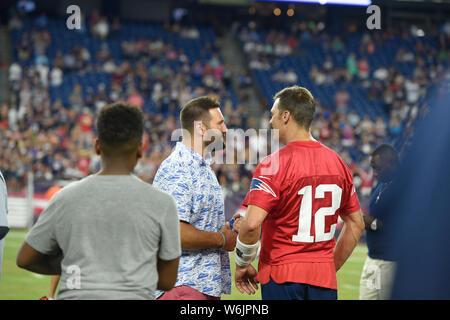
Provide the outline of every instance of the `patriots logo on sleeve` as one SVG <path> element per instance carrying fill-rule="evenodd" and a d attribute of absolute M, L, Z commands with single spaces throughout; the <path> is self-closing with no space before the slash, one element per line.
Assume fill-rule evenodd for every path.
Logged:
<path fill-rule="evenodd" d="M 260 176 L 259 178 L 255 178 L 252 179 L 251 188 L 250 187 L 250 192 L 256 190 L 260 190 L 266 192 L 270 194 L 274 197 L 276 198 L 277 196 L 276 194 L 270 186 L 264 181 L 260 179 L 260 178 L 264 178 L 270 180 L 269 178 L 264 177 Z"/>

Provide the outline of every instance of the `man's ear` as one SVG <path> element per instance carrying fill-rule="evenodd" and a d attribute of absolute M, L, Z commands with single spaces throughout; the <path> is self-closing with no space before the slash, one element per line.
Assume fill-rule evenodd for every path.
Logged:
<path fill-rule="evenodd" d="M 95 150 L 95 151 L 97 155 L 101 155 L 101 151 L 99 141 L 97 137 L 95 140 L 94 146 Z"/>
<path fill-rule="evenodd" d="M 283 111 L 282 115 L 282 119 L 285 125 L 286 124 L 287 124 L 290 119 L 290 115 L 291 116 L 289 111 L 288 110 L 284 110 L 286 111 Z"/>
<path fill-rule="evenodd" d="M 204 135 L 206 131 L 206 127 L 203 123 L 202 121 L 194 121 L 194 133 L 198 135 L 202 136 Z"/>
<path fill-rule="evenodd" d="M 142 158 L 143 152 L 143 145 L 141 141 L 137 149 L 137 157 L 138 159 Z"/>

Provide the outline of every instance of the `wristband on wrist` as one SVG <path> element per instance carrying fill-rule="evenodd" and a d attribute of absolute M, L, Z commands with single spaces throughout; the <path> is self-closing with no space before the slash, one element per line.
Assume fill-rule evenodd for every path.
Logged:
<path fill-rule="evenodd" d="M 236 248 L 235 261 L 238 266 L 244 267 L 248 265 L 255 259 L 258 252 L 259 246 L 260 245 L 259 241 L 254 244 L 249 245 L 242 243 L 237 237 Z"/>
<path fill-rule="evenodd" d="M 226 238 L 224 233 L 220 231 L 219 230 L 219 235 L 220 233 L 223 239 L 223 244 L 221 248 L 223 250 L 225 248 L 226 242 Z"/>
<path fill-rule="evenodd" d="M 378 229 L 377 220 L 378 219 L 374 219 L 371 224 L 370 226 L 371 230 L 376 231 Z"/>

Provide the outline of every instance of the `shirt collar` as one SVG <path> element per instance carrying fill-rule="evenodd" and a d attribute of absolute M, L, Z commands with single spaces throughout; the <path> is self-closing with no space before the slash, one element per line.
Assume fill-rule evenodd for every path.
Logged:
<path fill-rule="evenodd" d="M 177 142 L 176 146 L 176 150 L 180 152 L 183 158 L 184 157 L 189 157 L 196 161 L 201 165 L 210 165 L 212 160 L 210 156 L 211 155 L 207 155 L 205 160 L 200 154 L 199 154 L 181 142 Z"/>

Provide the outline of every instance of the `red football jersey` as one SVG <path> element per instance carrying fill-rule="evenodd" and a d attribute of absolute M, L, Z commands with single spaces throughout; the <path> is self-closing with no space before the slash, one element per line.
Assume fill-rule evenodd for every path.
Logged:
<path fill-rule="evenodd" d="M 334 263 L 333 251 L 335 246 L 334 232 L 338 221 L 338 216 L 355 212 L 360 209 L 359 201 L 353 185 L 353 176 L 349 168 L 337 153 L 317 141 L 296 141 L 290 143 L 283 148 L 265 158 L 258 166 L 254 174 L 250 189 L 244 201 L 244 206 L 255 205 L 269 212 L 263 223 L 261 244 L 260 263 L 273 266 L 294 263 L 314 263 L 321 262 Z"/>

